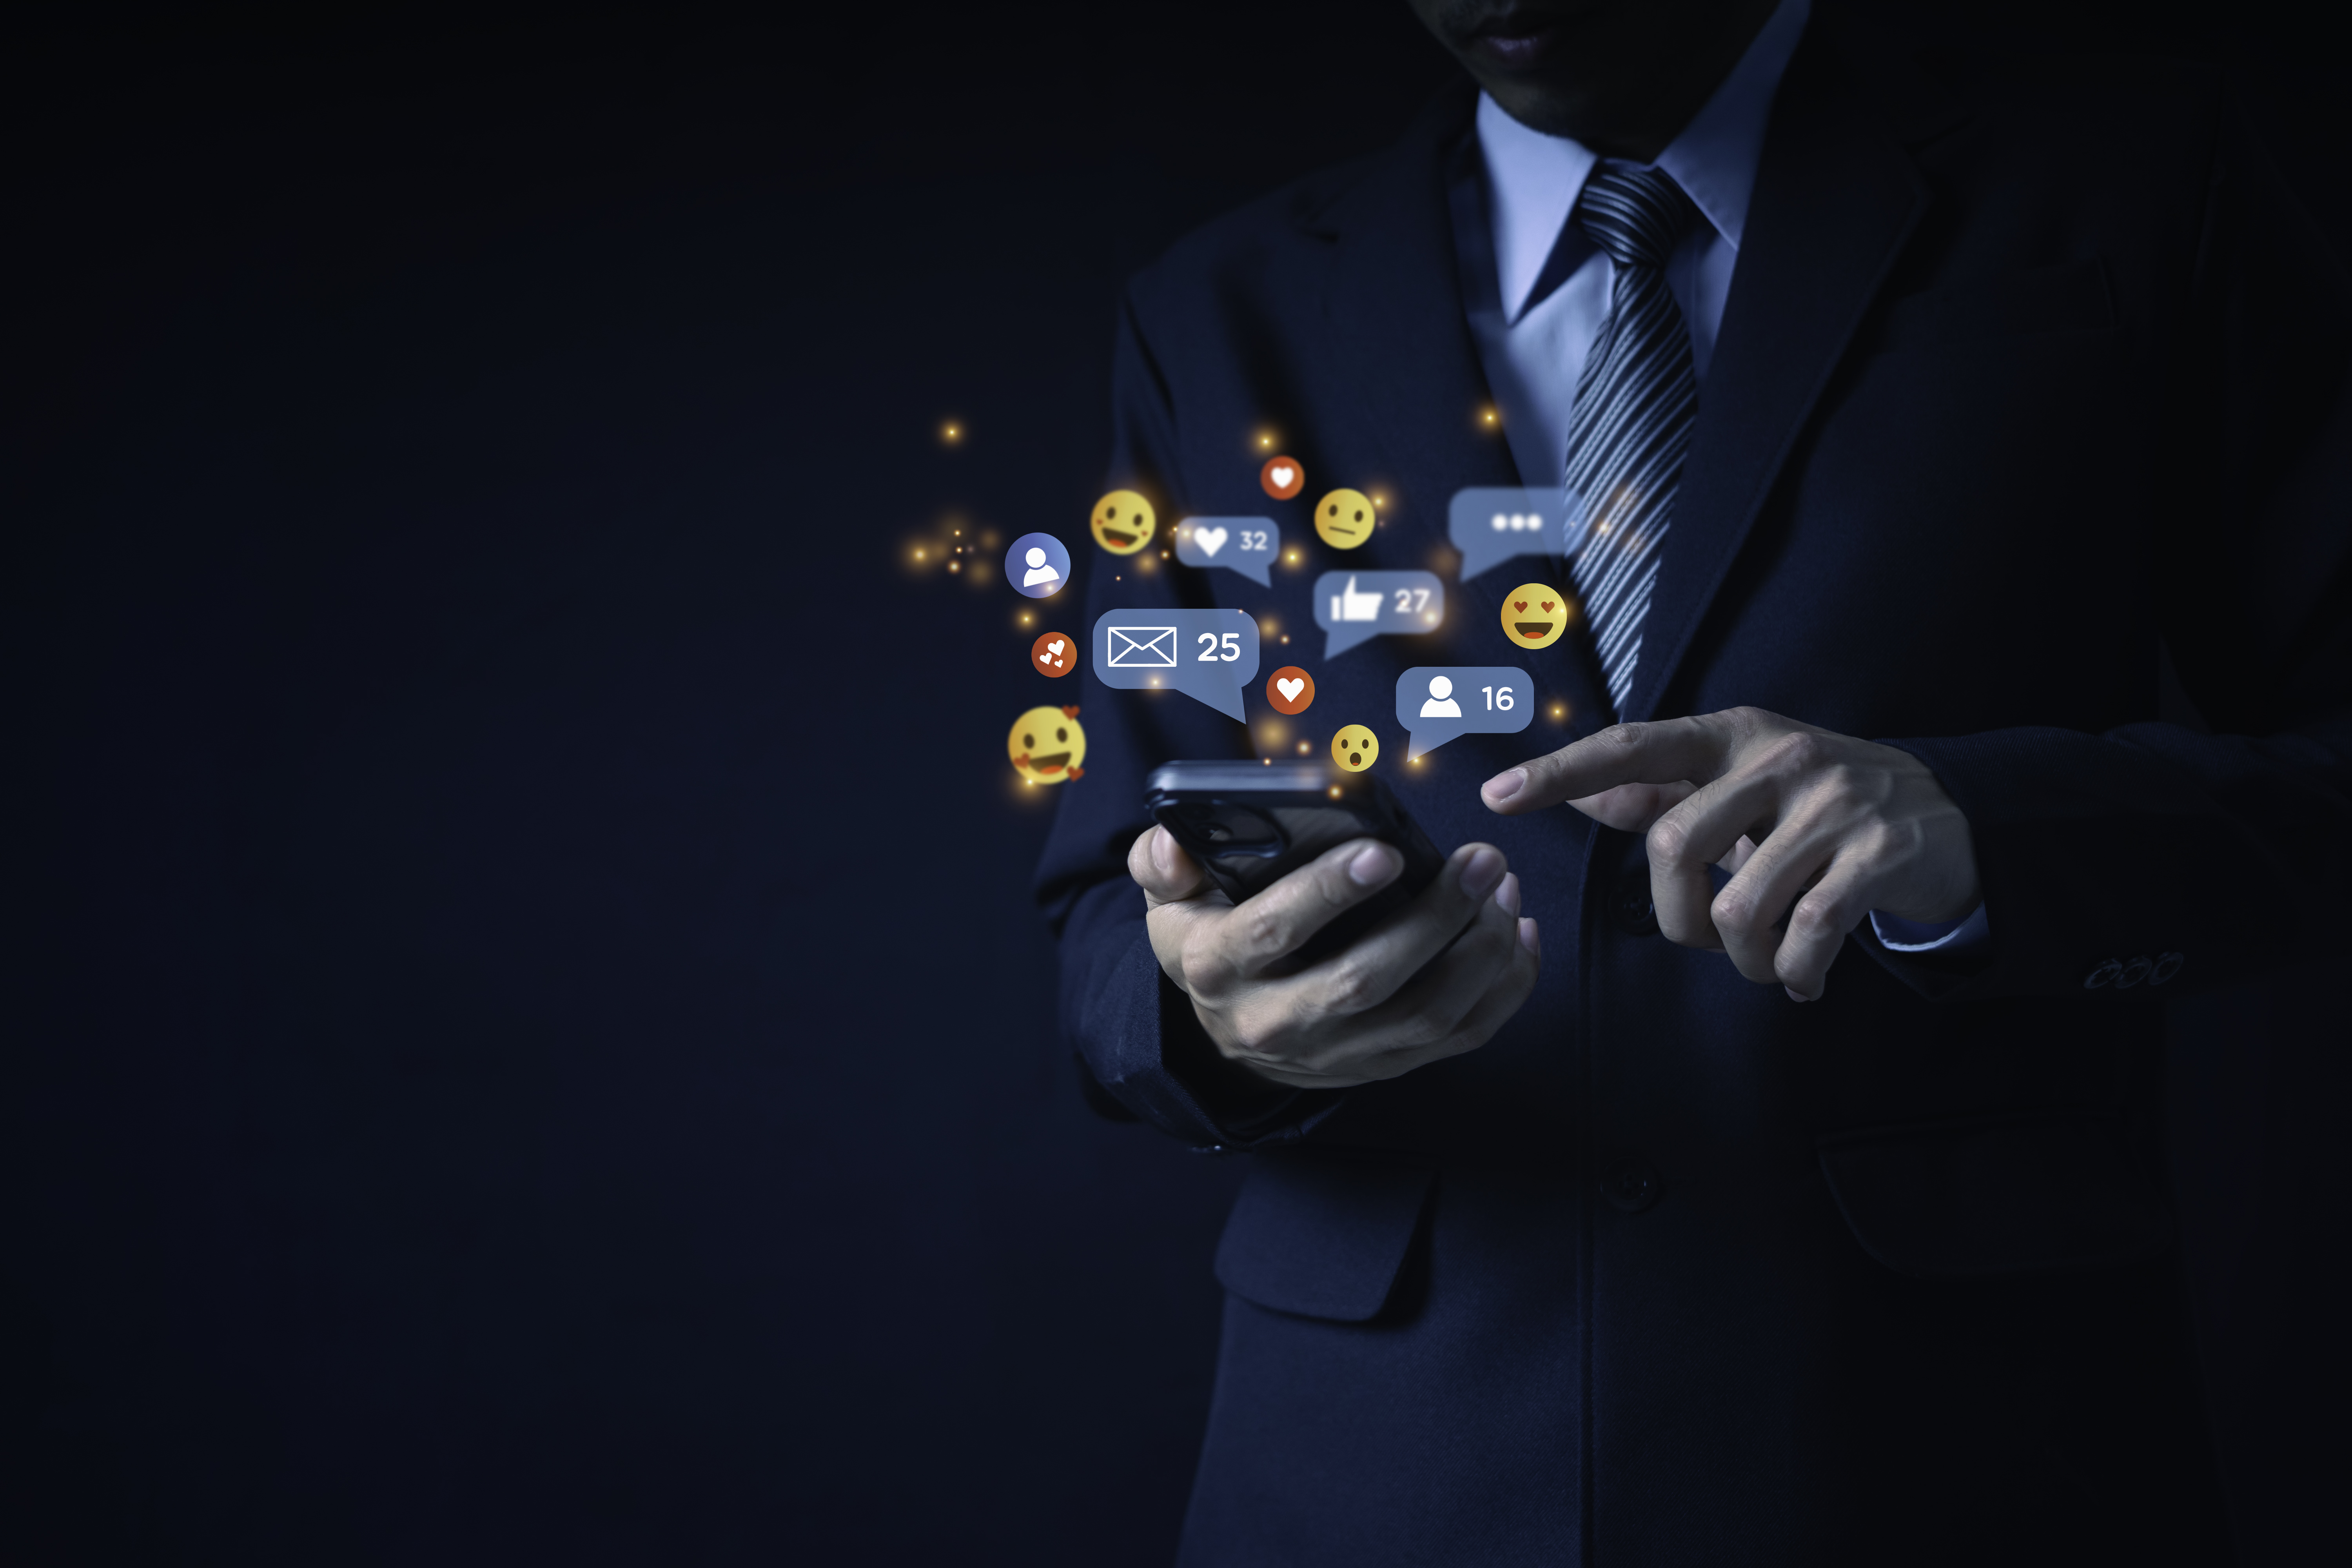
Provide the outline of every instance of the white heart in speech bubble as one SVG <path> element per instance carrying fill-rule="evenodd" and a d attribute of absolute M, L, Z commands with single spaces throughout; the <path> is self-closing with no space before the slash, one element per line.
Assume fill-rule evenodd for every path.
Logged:
<path fill-rule="evenodd" d="M 1204 554 L 1213 556 L 1228 540 L 1228 531 L 1222 526 L 1214 528 L 1196 528 L 1193 531 L 1196 543 Z"/>
<path fill-rule="evenodd" d="M 1304 689 L 1305 682 L 1302 679 L 1294 678 L 1277 679 L 1276 687 L 1286 701 L 1296 701 L 1300 692 Z"/>
<path fill-rule="evenodd" d="M 1292 482 L 1297 471 L 1293 468 L 1286 466 L 1277 466 L 1270 470 L 1269 477 L 1276 488 L 1287 488 Z"/>

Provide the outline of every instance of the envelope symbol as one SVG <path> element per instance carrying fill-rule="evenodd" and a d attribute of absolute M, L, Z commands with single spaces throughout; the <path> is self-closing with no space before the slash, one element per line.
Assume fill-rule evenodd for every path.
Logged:
<path fill-rule="evenodd" d="M 1108 668 L 1176 668 L 1177 627 L 1171 626 L 1108 627 Z"/>

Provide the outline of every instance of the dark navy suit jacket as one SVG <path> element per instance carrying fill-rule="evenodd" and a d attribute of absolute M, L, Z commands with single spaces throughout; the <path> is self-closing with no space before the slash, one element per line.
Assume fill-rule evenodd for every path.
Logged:
<path fill-rule="evenodd" d="M 1479 837 L 1506 850 L 1545 933 L 1542 981 L 1524 1010 L 1485 1048 L 1389 1082 L 1260 1106 L 1221 1098 L 1204 1036 L 1155 963 L 1124 862 L 1150 767 L 1167 757 L 1250 754 L 1244 729 L 1182 698 L 1083 689 L 1087 776 L 1066 787 L 1039 886 L 1063 936 L 1065 1020 L 1094 1079 L 1135 1117 L 1254 1163 L 1217 1259 L 1229 1295 L 1223 1357 L 1185 1542 L 1189 1563 L 2211 1561 L 2225 1552 L 2194 1394 L 2153 1119 L 2161 1001 L 2342 942 L 2352 828 L 2352 638 L 2347 638 L 2347 293 L 2312 231 L 2202 75 L 2156 66 L 2049 77 L 1944 71 L 1815 22 L 1778 97 L 1626 719 L 1758 707 L 1915 752 L 1969 816 L 1992 927 L 1990 953 L 1954 966 L 1890 954 L 1858 931 L 1808 1006 L 1654 933 L 1642 844 L 1567 811 L 1497 819 L 1475 793 L 1491 772 L 1603 721 L 1589 648 L 1514 649 L 1497 630 L 1500 595 L 1540 565 L 1454 584 L 1444 630 L 1319 659 L 1307 592 L 1321 569 L 1432 565 L 1458 487 L 1527 482 L 1489 427 L 1446 216 L 1448 170 L 1469 152 L 1470 89 L 1447 93 L 1392 152 L 1290 187 L 1194 235 L 1132 284 L 1116 365 L 1117 478 L 1156 496 L 1163 516 L 1275 512 L 1308 558 L 1265 589 L 1150 558 L 1089 562 L 1088 606 L 1235 604 L 1277 625 L 1261 666 L 1307 664 L 1319 692 L 1286 737 L 1369 722 L 1391 745 L 1380 766 L 1442 848 Z M 1407 770 L 1390 701 L 1403 667 L 1520 662 L 1572 719 L 1454 743 Z M 1340 483 L 1391 498 L 1377 537 L 1346 556 L 1315 542 L 1306 508 Z M 1268 503 L 1256 487 L 1264 426 L 1308 472 L 1297 501 Z M 2212 735 L 2157 721 L 2167 652 Z"/>

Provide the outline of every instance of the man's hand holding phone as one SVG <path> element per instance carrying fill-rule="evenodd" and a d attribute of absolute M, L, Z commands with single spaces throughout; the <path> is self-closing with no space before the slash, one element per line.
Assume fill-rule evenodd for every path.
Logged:
<path fill-rule="evenodd" d="M 1365 837 L 1344 843 L 1234 905 L 1164 827 L 1153 826 L 1129 849 L 1129 870 L 1147 897 L 1149 931 L 1161 968 L 1186 994 L 1221 1055 L 1269 1082 L 1300 1089 L 1339 1089 L 1392 1077 L 1484 1045 L 1524 1003 L 1536 981 L 1541 952 L 1536 921 L 1518 917 L 1519 886 L 1499 850 L 1484 843 L 1463 846 L 1419 897 L 1339 952 L 1302 968 L 1288 960 L 1331 919 L 1378 893 L 1402 872 L 1405 857 L 1392 846 Z"/>

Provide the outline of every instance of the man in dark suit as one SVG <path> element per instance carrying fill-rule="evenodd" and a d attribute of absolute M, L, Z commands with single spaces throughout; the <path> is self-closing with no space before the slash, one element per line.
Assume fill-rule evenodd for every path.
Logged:
<path fill-rule="evenodd" d="M 1232 574 L 1097 562 L 1093 608 L 1229 603 L 1303 632 L 1315 570 L 1431 565 L 1458 488 L 1561 485 L 1586 503 L 1556 571 L 1583 608 L 1578 634 L 1531 655 L 1503 645 L 1493 577 L 1453 584 L 1445 627 L 1327 660 L 1307 715 L 1252 717 L 1267 754 L 1388 714 L 1395 676 L 1410 664 L 1523 662 L 1534 675 L 1558 749 L 1476 735 L 1387 775 L 1435 841 L 1461 845 L 1412 905 L 1337 955 L 1300 969 L 1285 959 L 1327 921 L 1400 873 L 1393 850 L 1351 843 L 1235 909 L 1139 810 L 1145 773 L 1168 757 L 1247 754 L 1231 722 L 1180 699 L 1090 691 L 1088 778 L 1066 790 L 1040 884 L 1063 936 L 1066 1020 L 1093 1077 L 1134 1116 L 1254 1164 L 1219 1252 L 1225 1340 L 1185 1542 L 1188 1563 L 2220 1561 L 2227 1556 L 2176 1277 L 2154 1117 L 2160 1000 L 2340 943 L 2352 795 L 2346 288 L 2207 76 L 2157 67 L 2048 73 L 1943 64 L 1798 0 L 1529 6 L 1416 0 L 1483 89 L 1445 94 L 1392 152 L 1283 190 L 1185 241 L 1131 287 L 1116 366 L 1117 473 L 1178 515 L 1258 512 L 1255 432 L 1271 426 L 1311 476 L 1286 539 L 1319 489 L 1344 483 L 1385 498 L 1372 542 L 1253 590 Z M 2158 721 L 2176 680 L 2215 732 Z"/>

